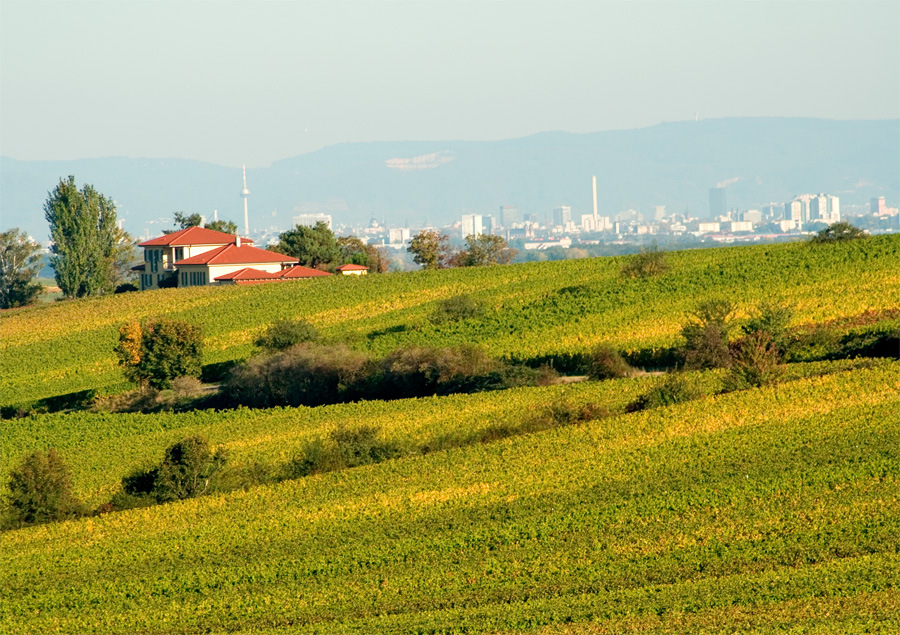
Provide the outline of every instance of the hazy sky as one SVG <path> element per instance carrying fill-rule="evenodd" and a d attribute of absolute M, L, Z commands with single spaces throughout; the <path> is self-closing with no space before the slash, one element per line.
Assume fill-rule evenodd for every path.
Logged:
<path fill-rule="evenodd" d="M 511 138 L 549 130 L 584 132 L 648 126 L 664 121 L 737 116 L 804 116 L 844 119 L 897 118 L 900 107 L 900 1 L 863 1 L 539 2 L 374 2 L 183 2 L 179 1 L 53 2 L 2 0 L 0 7 L 0 153 L 19 159 L 67 159 L 106 156 L 193 158 L 224 165 L 256 167 L 343 141 L 487 139 Z"/>

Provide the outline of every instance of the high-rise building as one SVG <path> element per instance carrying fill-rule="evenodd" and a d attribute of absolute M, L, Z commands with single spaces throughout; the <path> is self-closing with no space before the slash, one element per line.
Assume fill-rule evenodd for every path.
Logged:
<path fill-rule="evenodd" d="M 839 198 L 831 195 L 820 194 L 809 199 L 809 216 L 810 220 L 817 220 L 829 223 L 840 222 L 840 207 Z"/>
<path fill-rule="evenodd" d="M 471 235 L 477 236 L 483 233 L 482 215 L 470 214 L 468 215 L 462 215 L 461 230 L 461 234 L 463 239 Z"/>
<path fill-rule="evenodd" d="M 494 217 L 490 215 L 483 215 L 482 218 L 483 233 L 488 234 L 492 234 L 497 227 Z"/>
<path fill-rule="evenodd" d="M 243 179 L 243 187 L 241 193 L 243 199 L 244 217 L 244 233 L 249 235 L 249 227 L 248 204 L 248 197 L 250 193 L 247 187 L 246 174 L 246 168 L 244 164 L 242 167 Z"/>
<path fill-rule="evenodd" d="M 500 207 L 500 220 L 503 227 L 509 229 L 515 224 L 519 222 L 518 211 L 517 206 L 511 206 L 505 205 Z"/>
<path fill-rule="evenodd" d="M 571 207 L 569 206 L 559 206 L 553 209 L 553 225 L 558 226 L 565 226 L 572 220 Z"/>
<path fill-rule="evenodd" d="M 328 229 L 332 229 L 332 216 L 320 213 L 316 213 L 314 214 L 303 214 L 293 217 L 293 227 L 302 226 L 315 227 L 318 222 L 323 222 L 327 224 Z"/>
<path fill-rule="evenodd" d="M 709 198 L 710 218 L 715 219 L 726 214 L 727 210 L 726 194 L 726 190 L 723 186 L 709 189 Z"/>
<path fill-rule="evenodd" d="M 881 216 L 887 214 L 886 209 L 887 209 L 884 195 L 879 197 L 873 198 L 870 201 L 870 212 L 872 215 Z"/>

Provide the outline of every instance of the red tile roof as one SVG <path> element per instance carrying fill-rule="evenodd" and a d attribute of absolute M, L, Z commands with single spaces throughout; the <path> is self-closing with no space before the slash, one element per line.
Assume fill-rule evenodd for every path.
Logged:
<path fill-rule="evenodd" d="M 239 247 L 234 244 L 228 244 L 174 263 L 176 267 L 186 265 L 216 265 L 278 263 L 297 263 L 298 259 L 289 256 L 243 244 Z"/>
<path fill-rule="evenodd" d="M 210 245 L 233 244 L 237 236 L 197 226 L 193 226 L 140 243 L 138 247 L 163 246 Z M 253 240 L 246 238 L 241 238 L 242 243 L 253 244 Z"/>
<path fill-rule="evenodd" d="M 369 267 L 359 265 L 355 264 L 345 264 L 336 268 L 336 271 L 356 271 L 369 270 Z"/>
<path fill-rule="evenodd" d="M 294 265 L 293 267 L 283 270 L 277 274 L 280 278 L 285 279 L 311 278 L 312 277 L 329 276 L 333 274 L 299 265 Z"/>
<path fill-rule="evenodd" d="M 221 281 L 232 280 L 236 281 L 243 280 L 263 280 L 278 279 L 279 273 L 272 273 L 249 267 L 247 267 L 215 278 L 216 281 Z"/>
<path fill-rule="evenodd" d="M 325 276 L 329 276 L 333 274 L 302 266 L 297 265 L 277 272 L 268 272 L 253 268 L 247 267 L 215 278 L 216 281 L 233 281 L 238 283 L 253 281 L 259 282 L 278 281 Z"/>

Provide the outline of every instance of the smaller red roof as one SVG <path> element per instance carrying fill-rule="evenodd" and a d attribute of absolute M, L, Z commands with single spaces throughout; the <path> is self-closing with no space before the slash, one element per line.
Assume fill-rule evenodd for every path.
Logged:
<path fill-rule="evenodd" d="M 186 265 L 214 265 L 280 263 L 296 263 L 299 259 L 274 252 L 243 244 L 239 247 L 234 244 L 228 244 L 174 263 L 176 267 Z"/>
<path fill-rule="evenodd" d="M 333 275 L 327 272 L 299 265 L 293 265 L 295 266 L 283 270 L 276 275 L 280 278 L 285 279 L 290 279 L 307 278 L 325 276 Z"/>
<path fill-rule="evenodd" d="M 208 229 L 197 226 L 192 226 L 140 243 L 138 247 L 163 246 L 212 245 L 222 245 L 234 243 L 236 239 L 235 235 Z M 241 238 L 241 243 L 253 244 L 252 240 L 248 238 Z"/>
<path fill-rule="evenodd" d="M 345 264 L 336 268 L 336 270 L 341 272 L 346 271 L 356 271 L 369 270 L 369 267 L 355 264 Z"/>
<path fill-rule="evenodd" d="M 263 282 L 329 276 L 333 274 L 302 266 L 296 265 L 277 272 L 269 272 L 249 267 L 244 268 L 215 278 L 216 281 L 233 281 L 238 283 L 252 281 Z"/>
<path fill-rule="evenodd" d="M 276 279 L 279 277 L 279 273 L 272 273 L 257 269 L 248 267 L 214 278 L 217 281 L 223 281 L 232 280 L 236 281 L 241 280 L 265 280 Z"/>

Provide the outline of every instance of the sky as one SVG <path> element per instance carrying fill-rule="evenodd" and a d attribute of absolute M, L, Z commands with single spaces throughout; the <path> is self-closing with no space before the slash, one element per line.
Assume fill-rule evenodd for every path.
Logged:
<path fill-rule="evenodd" d="M 1 0 L 0 5 L 0 154 L 22 160 L 57 160 L 114 156 L 194 159 L 227 166 L 265 167 L 275 161 L 339 143 L 402 140 L 488 140 L 514 138 L 554 129 L 577 133 L 650 126 L 666 121 L 745 116 L 794 116 L 845 119 L 897 119 L 900 103 L 900 1 L 830 1 L 551 1 L 282 2 L 80 1 Z"/>

